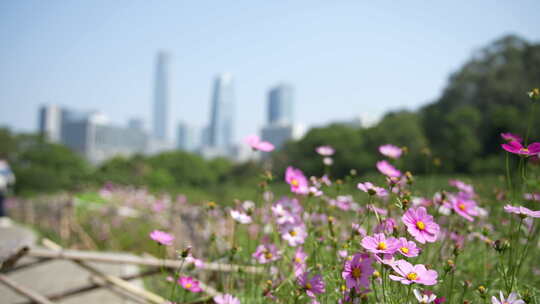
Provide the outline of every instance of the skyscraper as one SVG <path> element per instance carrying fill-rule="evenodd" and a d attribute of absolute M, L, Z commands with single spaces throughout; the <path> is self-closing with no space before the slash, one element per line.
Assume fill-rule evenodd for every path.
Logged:
<path fill-rule="evenodd" d="M 169 55 L 164 52 L 160 52 L 157 57 L 155 75 L 154 99 L 153 120 L 153 137 L 158 140 L 164 141 L 168 140 L 169 122 Z"/>
<path fill-rule="evenodd" d="M 233 124 L 234 102 L 233 81 L 232 74 L 225 73 L 216 77 L 214 85 L 211 103 L 211 113 L 209 130 L 208 135 L 208 146 L 224 151 L 230 148 L 233 140 Z"/>
<path fill-rule="evenodd" d="M 40 134 L 44 136 L 49 141 L 57 143 L 61 141 L 62 117 L 62 109 L 55 105 L 45 105 L 40 108 L 39 115 L 39 128 Z"/>
<path fill-rule="evenodd" d="M 293 89 L 291 85 L 281 84 L 271 89 L 268 94 L 268 124 L 272 125 L 277 124 L 283 125 L 286 124 L 293 124 Z"/>

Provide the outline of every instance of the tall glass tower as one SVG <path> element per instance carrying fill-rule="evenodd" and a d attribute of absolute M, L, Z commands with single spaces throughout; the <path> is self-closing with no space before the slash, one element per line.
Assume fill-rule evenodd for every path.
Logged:
<path fill-rule="evenodd" d="M 164 52 L 160 52 L 157 57 L 155 75 L 154 99 L 153 120 L 153 138 L 164 141 L 168 140 L 169 118 L 169 112 L 168 114 L 169 106 L 169 55 Z"/>
<path fill-rule="evenodd" d="M 208 132 L 208 146 L 216 148 L 225 149 L 229 148 L 232 144 L 234 135 L 233 124 L 234 103 L 233 80 L 232 75 L 227 72 L 216 77 L 214 84 L 211 105 L 211 111 L 210 124 Z"/>
<path fill-rule="evenodd" d="M 293 89 L 291 85 L 281 84 L 271 89 L 268 94 L 268 124 L 272 125 L 277 124 L 293 124 Z"/>

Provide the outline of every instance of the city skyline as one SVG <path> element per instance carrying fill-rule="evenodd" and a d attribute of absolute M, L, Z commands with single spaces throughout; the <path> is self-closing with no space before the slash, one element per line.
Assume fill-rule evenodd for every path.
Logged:
<path fill-rule="evenodd" d="M 165 2 L 158 4 L 142 3 L 127 5 L 104 2 L 98 4 L 46 3 L 30 0 L 22 2 L 4 2 L 0 4 L 0 38 L 4 46 L 0 51 L 0 124 L 22 131 L 35 131 L 38 124 L 35 113 L 41 104 L 57 104 L 80 109 L 98 109 L 108 114 L 113 122 L 124 124 L 132 117 L 143 117 L 148 129 L 153 125 L 149 102 L 153 100 L 155 56 L 159 50 L 166 50 L 174 59 L 170 81 L 170 122 L 175 124 L 180 121 L 202 128 L 207 124 L 210 105 L 212 79 L 216 73 L 227 71 L 235 76 L 236 124 L 237 141 L 250 134 L 256 133 L 266 123 L 266 95 L 269 87 L 280 82 L 291 83 L 295 88 L 295 120 L 311 126 L 362 116 L 363 121 L 371 122 L 387 111 L 404 108 L 414 110 L 439 96 L 451 73 L 455 71 L 481 47 L 507 34 L 517 34 L 530 41 L 538 41 L 540 37 L 540 22 L 534 13 L 540 9 L 540 2 L 524 0 L 521 4 L 456 1 L 451 4 L 411 3 L 396 10 L 393 4 L 369 4 L 345 1 L 338 3 L 303 1 L 292 3 L 267 2 L 254 4 L 248 1 L 217 5 L 211 2 L 183 3 Z M 146 18 L 145 26 L 139 26 L 141 18 Z"/>

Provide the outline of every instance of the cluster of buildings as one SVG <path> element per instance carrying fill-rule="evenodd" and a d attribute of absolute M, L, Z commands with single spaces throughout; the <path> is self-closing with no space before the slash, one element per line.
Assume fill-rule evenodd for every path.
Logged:
<path fill-rule="evenodd" d="M 244 161 L 255 156 L 245 144 L 234 140 L 235 105 L 233 76 L 228 73 L 218 75 L 214 81 L 211 98 L 211 107 L 209 124 L 203 128 L 196 128 L 183 121 L 178 123 L 176 143 L 169 137 L 170 109 L 170 93 L 169 76 L 170 62 L 169 55 L 163 52 L 158 54 L 156 62 L 152 127 L 150 131 L 146 130 L 144 120 L 137 118 L 130 119 L 126 126 L 114 125 L 99 111 L 78 111 L 55 105 L 43 105 L 39 111 L 39 132 L 51 142 L 62 143 L 83 156 L 91 162 L 96 164 L 118 155 L 129 156 L 135 154 L 149 155 L 170 150 L 178 149 L 200 154 L 206 158 L 225 157 L 238 161 Z M 294 90 L 290 85 L 280 84 L 270 90 L 268 94 L 267 121 L 260 134 L 261 138 L 272 143 L 279 149 L 286 141 L 300 138 L 304 132 L 304 128 L 293 121 Z"/>

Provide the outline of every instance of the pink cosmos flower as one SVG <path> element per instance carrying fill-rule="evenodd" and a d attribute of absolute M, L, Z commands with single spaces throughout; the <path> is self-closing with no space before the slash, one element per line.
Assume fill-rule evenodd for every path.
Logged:
<path fill-rule="evenodd" d="M 303 223 L 299 223 L 301 224 L 287 224 L 282 226 L 281 229 L 281 235 L 284 240 L 287 241 L 290 246 L 295 247 L 299 245 L 304 243 L 304 241 L 307 236 L 307 232 L 305 227 Z"/>
<path fill-rule="evenodd" d="M 214 297 L 213 299 L 216 304 L 239 304 L 241 303 L 240 300 L 233 296 L 229 294 L 221 294 L 219 295 Z"/>
<path fill-rule="evenodd" d="M 439 225 L 433 221 L 433 216 L 429 215 L 424 207 L 420 207 L 415 209 L 413 208 L 408 209 L 402 217 L 402 221 L 406 226 L 409 233 L 419 242 L 423 244 L 426 242 L 435 242 L 438 236 L 440 229 Z"/>
<path fill-rule="evenodd" d="M 398 239 L 399 243 L 398 252 L 407 257 L 415 257 L 419 255 L 420 250 L 416 245 L 416 243 L 412 241 L 408 241 L 406 238 L 402 237 Z"/>
<path fill-rule="evenodd" d="M 361 243 L 362 247 L 371 252 L 376 254 L 379 253 L 387 254 L 391 254 L 395 253 L 398 248 L 399 244 L 398 240 L 392 237 L 386 239 L 385 234 L 379 233 L 372 236 L 367 236 L 362 239 Z"/>
<path fill-rule="evenodd" d="M 471 196 L 473 196 L 475 195 L 475 191 L 473 186 L 469 184 L 463 182 L 459 180 L 450 180 L 449 183 L 450 185 L 455 187 L 461 191 Z"/>
<path fill-rule="evenodd" d="M 260 140 L 259 136 L 255 135 L 251 135 L 247 137 L 246 136 L 245 142 L 254 150 L 259 150 L 265 152 L 270 152 L 274 150 L 274 145 L 269 142 Z"/>
<path fill-rule="evenodd" d="M 437 282 L 438 273 L 434 270 L 427 270 L 423 264 L 413 265 L 404 260 L 398 260 L 392 267 L 399 276 L 393 275 L 389 275 L 390 279 L 395 281 L 399 281 L 403 284 L 408 285 L 414 283 L 426 285 L 435 285 Z"/>
<path fill-rule="evenodd" d="M 358 189 L 369 194 L 370 195 L 375 195 L 381 197 L 387 196 L 387 192 L 384 188 L 380 187 L 378 187 L 369 182 L 366 182 L 362 183 L 358 183 L 357 186 Z"/>
<path fill-rule="evenodd" d="M 399 158 L 402 154 L 402 149 L 396 146 L 390 144 L 386 144 L 379 147 L 379 151 L 382 155 L 395 159 Z"/>
<path fill-rule="evenodd" d="M 304 252 L 302 247 L 298 247 L 293 258 L 293 263 L 295 274 L 296 278 L 297 277 L 305 272 L 307 268 L 306 260 L 308 255 Z"/>
<path fill-rule="evenodd" d="M 540 210 L 536 211 L 534 211 L 522 206 L 512 206 L 508 204 L 504 206 L 504 208 L 505 212 L 510 213 L 527 216 L 535 218 L 540 218 Z"/>
<path fill-rule="evenodd" d="M 514 292 L 510 293 L 510 294 L 506 300 L 501 290 L 500 292 L 500 301 L 494 296 L 492 296 L 492 304 L 525 304 L 525 302 L 523 300 L 519 299 L 518 300 L 519 296 L 518 294 Z"/>
<path fill-rule="evenodd" d="M 242 224 L 248 224 L 252 222 L 252 218 L 248 215 L 245 213 L 235 210 L 231 210 L 230 213 L 231 217 L 236 221 Z"/>
<path fill-rule="evenodd" d="M 330 157 L 324 157 L 323 160 L 323 164 L 327 166 L 329 166 L 333 165 L 333 161 L 334 162 L 332 158 Z"/>
<path fill-rule="evenodd" d="M 383 220 L 382 221 L 382 222 L 375 227 L 374 232 L 377 233 L 381 233 L 392 234 L 392 233 L 397 226 L 397 225 L 396 221 L 392 218 L 388 218 Z"/>
<path fill-rule="evenodd" d="M 401 176 L 401 172 L 394 167 L 388 162 L 385 160 L 384 160 L 376 163 L 376 166 L 379 171 L 383 174 L 389 177 L 399 177 Z"/>
<path fill-rule="evenodd" d="M 416 289 L 414 289 L 413 292 L 416 298 L 421 304 L 430 303 L 434 302 L 436 299 L 437 298 L 436 295 L 430 292 L 429 294 L 425 292 L 423 293 Z"/>
<path fill-rule="evenodd" d="M 286 170 L 285 177 L 286 182 L 290 185 L 291 189 L 291 192 L 303 195 L 308 194 L 309 191 L 308 186 L 308 182 L 302 171 L 293 167 L 289 166 Z"/>
<path fill-rule="evenodd" d="M 174 236 L 168 233 L 158 230 L 153 230 L 149 235 L 151 239 L 162 245 L 168 246 L 172 245 L 173 239 L 174 241 Z"/>
<path fill-rule="evenodd" d="M 508 152 L 515 154 L 527 156 L 532 156 L 537 154 L 540 153 L 540 142 L 536 142 L 531 144 L 526 147 L 522 146 L 522 144 L 516 141 L 513 141 L 506 144 L 501 144 L 502 148 Z"/>
<path fill-rule="evenodd" d="M 297 277 L 297 281 L 300 286 L 305 290 L 307 295 L 312 298 L 315 298 L 317 294 L 321 294 L 325 292 L 325 284 L 321 275 L 317 275 L 313 276 L 310 280 L 308 272 L 304 272 L 304 273 Z"/>
<path fill-rule="evenodd" d="M 352 260 L 347 260 L 344 265 L 344 269 L 342 272 L 342 277 L 346 283 L 346 287 L 349 289 L 355 288 L 359 293 L 362 287 L 367 289 L 370 284 L 369 280 L 374 271 L 372 264 L 373 260 L 366 254 L 362 254 L 358 253 L 353 256 Z"/>
<path fill-rule="evenodd" d="M 257 247 L 256 252 L 252 255 L 259 263 L 264 264 L 269 263 L 277 260 L 281 258 L 281 252 L 277 250 L 277 247 L 273 244 L 262 244 Z"/>
<path fill-rule="evenodd" d="M 327 146 L 320 146 L 316 148 L 316 151 L 319 155 L 324 156 L 330 156 L 334 154 L 335 152 L 335 151 L 331 146 L 325 145 Z"/>
<path fill-rule="evenodd" d="M 511 133 L 507 132 L 509 133 L 502 133 L 500 134 L 503 139 L 509 142 L 515 141 L 518 142 L 522 142 L 522 137 L 516 134 Z"/>
<path fill-rule="evenodd" d="M 470 199 L 463 198 L 458 196 L 451 196 L 450 198 L 450 202 L 454 211 L 469 221 L 472 222 L 474 221 L 473 216 L 477 216 L 479 215 L 478 210 L 478 208 L 475 201 Z"/>
<path fill-rule="evenodd" d="M 179 284 L 185 289 L 195 293 L 201 292 L 202 290 L 199 285 L 199 282 L 190 277 L 180 277 L 178 281 Z"/>
<path fill-rule="evenodd" d="M 523 196 L 525 200 L 532 201 L 536 201 L 540 202 L 540 193 L 525 193 Z"/>

